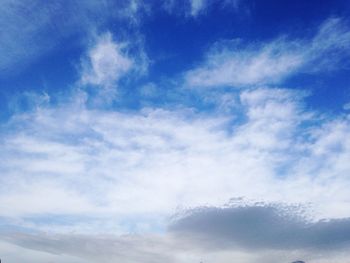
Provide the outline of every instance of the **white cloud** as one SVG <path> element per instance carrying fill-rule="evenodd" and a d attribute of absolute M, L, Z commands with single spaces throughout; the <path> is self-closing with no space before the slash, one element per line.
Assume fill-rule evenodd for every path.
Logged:
<path fill-rule="evenodd" d="M 1 173 L 0 182 L 0 202 L 1 220 L 14 229 L 21 228 L 69 236 L 52 238 L 73 239 L 68 233 L 85 234 L 90 233 L 92 246 L 106 233 L 118 235 L 130 233 L 142 233 L 147 237 L 151 233 L 164 231 L 169 216 L 180 209 L 205 205 L 220 206 L 232 197 L 241 196 L 250 200 L 293 203 L 311 203 L 314 211 L 315 220 L 322 218 L 341 218 L 350 216 L 349 171 L 350 140 L 347 140 L 350 129 L 349 117 L 321 118 L 317 113 L 306 110 L 303 105 L 304 94 L 285 89 L 261 88 L 241 91 L 236 114 L 203 115 L 189 108 L 173 110 L 150 108 L 128 113 L 87 108 L 79 101 L 54 107 L 38 106 L 31 112 L 15 115 L 6 126 L 10 133 L 4 132 L 1 137 L 0 160 Z M 167 247 L 144 247 L 147 256 L 152 249 L 153 256 L 163 260 L 168 257 L 175 262 L 188 262 L 192 259 L 200 260 L 201 254 L 208 258 L 217 258 L 219 262 L 227 262 L 233 256 L 252 263 L 265 255 L 266 251 L 251 255 L 236 250 L 205 252 L 199 251 L 190 244 L 184 248 L 175 241 Z M 74 252 L 57 244 L 47 243 L 40 233 L 40 244 L 46 244 L 52 248 L 38 247 L 35 240 L 21 246 L 43 251 L 60 251 L 64 254 L 86 258 L 84 252 Z M 102 254 L 111 256 L 102 260 L 135 260 L 134 254 L 114 254 L 116 241 L 112 241 L 111 249 L 94 251 L 96 257 Z M 283 257 L 275 250 L 270 253 L 276 262 Z M 20 242 L 21 238 L 15 236 L 11 242 Z M 161 238 L 168 240 L 169 236 L 165 233 Z M 87 244 L 84 240 L 76 241 L 80 244 Z M 317 257 L 312 262 L 323 262 Z M 171 251 L 165 255 L 158 251 Z M 243 114 L 244 119 L 235 120 Z M 138 241 L 129 245 L 138 246 Z M 144 255 L 143 249 L 138 256 Z"/>
<path fill-rule="evenodd" d="M 129 71 L 133 65 L 133 61 L 123 52 L 123 48 L 122 44 L 117 44 L 112 38 L 112 36 L 109 32 L 98 37 L 96 45 L 89 50 L 87 60 L 83 62 L 83 70 L 81 80 L 83 84 L 90 84 L 105 88 L 109 88 L 113 87 L 119 79 Z"/>
<path fill-rule="evenodd" d="M 289 40 L 284 37 L 274 40 L 267 44 L 257 44 L 248 46 L 243 48 L 240 43 L 234 45 L 225 43 L 215 45 L 209 53 L 204 63 L 196 68 L 186 73 L 186 81 L 188 85 L 193 86 L 205 87 L 216 86 L 224 86 L 245 87 L 253 85 L 275 84 L 281 82 L 298 71 L 313 72 L 332 69 L 341 62 L 344 63 L 344 58 L 349 56 L 350 37 L 350 33 L 349 29 L 343 21 L 339 19 L 329 19 L 321 25 L 316 35 L 310 40 Z"/>
<path fill-rule="evenodd" d="M 290 74 L 302 64 L 302 57 L 293 52 L 284 52 L 284 43 L 279 40 L 261 48 L 253 48 L 241 51 L 235 51 L 225 50 L 218 53 L 214 52 L 208 56 L 205 65 L 188 72 L 187 77 L 187 83 L 191 86 L 218 86 L 222 85 L 235 86 L 244 86 L 257 84 L 261 85 L 264 84 L 277 82 L 286 75 Z"/>
<path fill-rule="evenodd" d="M 59 214 L 83 214 L 112 219 L 130 217 L 140 218 L 140 223 L 153 224 L 139 215 L 169 215 L 178 207 L 196 206 L 205 204 L 220 205 L 235 196 L 243 196 L 257 200 L 296 202 L 313 202 L 322 216 L 338 217 L 349 216 L 349 203 L 347 174 L 350 169 L 347 159 L 350 149 L 350 143 L 346 140 L 350 125 L 348 119 L 328 120 L 319 120 L 310 112 L 304 110 L 301 102 L 303 95 L 284 89 L 257 89 L 241 93 L 241 114 L 245 112 L 246 122 L 234 122 L 235 116 L 204 116 L 189 109 L 172 111 L 160 109 L 145 109 L 139 112 L 129 113 L 112 112 L 100 110 L 88 110 L 84 106 L 66 105 L 56 108 L 38 108 L 34 113 L 15 116 L 8 127 L 13 133 L 2 135 L 1 160 L 1 210 L 3 216 L 22 217 L 28 215 Z M 53 193 L 48 198 L 40 199 L 39 193 Z M 22 201 L 32 205 L 30 209 Z M 64 205 L 58 200 L 67 200 Z"/>

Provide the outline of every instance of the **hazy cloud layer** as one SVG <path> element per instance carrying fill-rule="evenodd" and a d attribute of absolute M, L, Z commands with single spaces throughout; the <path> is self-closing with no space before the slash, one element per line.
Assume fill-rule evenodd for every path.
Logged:
<path fill-rule="evenodd" d="M 112 236 L 94 236 L 69 234 L 61 235 L 54 235 L 41 233 L 37 234 L 20 233 L 10 234 L 3 233 L 4 237 L 2 239 L 12 244 L 44 253 L 48 255 L 58 255 L 66 257 L 63 262 L 71 262 L 75 258 L 76 262 L 111 262 L 120 261 L 128 263 L 135 262 L 174 262 L 175 256 L 172 256 L 168 251 L 171 247 L 168 241 L 156 236 L 152 237 L 132 236 L 124 236 L 120 237 Z M 70 256 L 72 259 L 69 261 Z"/>

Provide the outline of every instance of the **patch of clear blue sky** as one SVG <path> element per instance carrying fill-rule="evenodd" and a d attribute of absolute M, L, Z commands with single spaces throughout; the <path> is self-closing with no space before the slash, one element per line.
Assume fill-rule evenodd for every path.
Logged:
<path fill-rule="evenodd" d="M 116 40 L 122 41 L 139 37 L 146 52 L 152 62 L 146 75 L 123 82 L 118 87 L 121 98 L 113 107 L 124 109 L 136 109 L 146 106 L 173 106 L 180 103 L 193 106 L 200 110 L 212 110 L 212 105 L 205 103 L 192 92 L 184 92 L 177 88 L 181 83 L 174 81 L 180 79 L 183 72 L 192 68 L 203 59 L 205 53 L 217 40 L 241 39 L 246 43 L 262 42 L 271 40 L 282 35 L 286 35 L 292 38 L 307 38 L 312 36 L 319 25 L 329 17 L 343 17 L 349 24 L 350 10 L 350 2 L 346 0 L 323 1 L 317 0 L 288 0 L 284 1 L 276 0 L 241 0 L 237 8 L 223 5 L 221 1 L 213 1 L 212 5 L 202 13 L 195 17 L 184 14 L 185 1 L 175 1 L 177 5 L 169 12 L 164 10 L 157 1 L 153 1 L 150 8 L 151 12 L 146 13 L 141 11 L 138 23 L 134 24 L 107 14 L 101 13 L 91 18 L 90 24 L 99 32 L 111 31 Z M 61 32 L 62 37 L 57 37 L 57 43 L 48 51 L 24 63 L 19 56 L 17 64 L 22 66 L 12 68 L 0 73 L 0 118 L 7 119 L 11 114 L 12 110 L 9 102 L 24 92 L 47 92 L 53 97 L 58 94 L 67 94 L 79 77 L 79 63 L 89 44 L 85 29 L 77 29 L 66 35 Z M 313 95 L 308 98 L 308 103 L 312 107 L 335 112 L 341 110 L 341 106 L 350 100 L 350 70 L 345 68 L 328 73 L 308 74 L 298 74 L 289 78 L 279 86 L 285 87 L 311 90 Z M 42 32 L 42 38 L 51 38 L 60 26 L 60 21 L 68 15 L 68 11 L 61 7 L 51 23 L 56 26 Z M 138 95 L 140 87 L 152 81 L 158 88 L 158 95 L 145 98 Z M 100 17 L 108 17 L 104 22 L 100 22 Z M 115 9 L 121 3 L 116 2 Z M 108 13 L 114 10 L 103 10 Z M 26 106 L 22 105 L 25 111 Z"/>

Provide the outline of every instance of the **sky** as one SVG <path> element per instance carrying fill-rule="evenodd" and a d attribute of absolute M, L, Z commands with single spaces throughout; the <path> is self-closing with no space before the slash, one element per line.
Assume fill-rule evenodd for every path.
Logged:
<path fill-rule="evenodd" d="M 349 261 L 350 251 L 350 2 L 346 0 L 165 0 L 161 1 L 113 0 L 71 0 L 49 1 L 3 0 L 0 4 L 0 257 L 3 263 L 156 263 L 160 262 L 181 263 L 289 263 L 300 260 L 310 263 L 344 263 Z"/>

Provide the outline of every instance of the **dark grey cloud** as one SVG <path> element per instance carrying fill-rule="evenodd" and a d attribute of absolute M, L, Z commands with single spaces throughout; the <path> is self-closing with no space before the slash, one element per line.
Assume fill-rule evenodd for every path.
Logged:
<path fill-rule="evenodd" d="M 211 247 L 226 248 L 239 247 L 249 249 L 267 249 L 290 250 L 302 249 L 309 250 L 332 250 L 339 249 L 350 246 L 350 218 L 313 221 L 308 220 L 300 211 L 299 207 L 284 207 L 272 205 L 251 205 L 253 206 L 232 207 L 224 208 L 206 207 L 190 211 L 172 223 L 169 230 L 177 235 L 180 235 L 195 240 L 199 245 Z"/>

